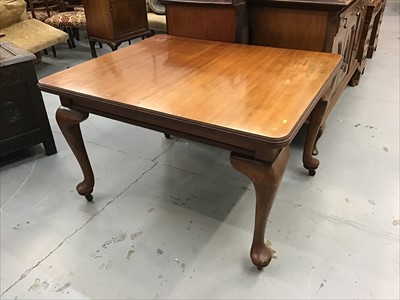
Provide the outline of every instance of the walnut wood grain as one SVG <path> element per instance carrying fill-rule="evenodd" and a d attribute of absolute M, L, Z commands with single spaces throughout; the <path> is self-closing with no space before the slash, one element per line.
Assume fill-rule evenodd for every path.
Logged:
<path fill-rule="evenodd" d="M 183 38 L 165 35 L 152 37 L 141 42 L 42 79 L 39 84 L 40 89 L 62 95 L 76 95 L 80 100 L 72 100 L 73 104 L 91 108 L 94 103 L 102 102 L 112 111 L 128 106 L 137 117 L 147 114 L 198 125 L 215 132 L 228 132 L 235 136 L 247 137 L 279 146 L 286 144 L 292 139 L 319 99 L 335 74 L 341 59 L 339 55 L 323 53 L 243 45 Z"/>

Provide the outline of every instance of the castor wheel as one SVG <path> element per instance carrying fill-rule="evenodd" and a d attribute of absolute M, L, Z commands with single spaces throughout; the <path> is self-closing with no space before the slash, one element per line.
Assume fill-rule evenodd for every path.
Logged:
<path fill-rule="evenodd" d="M 309 170 L 308 174 L 311 176 L 315 176 L 316 172 L 315 170 Z"/>
<path fill-rule="evenodd" d="M 92 201 L 93 199 L 93 198 L 92 194 L 87 194 L 89 195 L 85 195 L 86 200 L 88 201 Z"/>
<path fill-rule="evenodd" d="M 164 133 L 165 138 L 167 139 L 171 139 L 171 135 L 169 134 Z"/>

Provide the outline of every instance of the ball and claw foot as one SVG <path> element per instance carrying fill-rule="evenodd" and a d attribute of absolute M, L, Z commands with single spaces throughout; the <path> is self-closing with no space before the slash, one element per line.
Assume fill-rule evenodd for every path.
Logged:
<path fill-rule="evenodd" d="M 93 198 L 92 194 L 87 194 L 89 195 L 85 195 L 86 200 L 88 201 L 92 201 L 93 199 Z"/>
<path fill-rule="evenodd" d="M 308 174 L 311 176 L 315 176 L 316 174 L 316 170 L 309 170 Z"/>

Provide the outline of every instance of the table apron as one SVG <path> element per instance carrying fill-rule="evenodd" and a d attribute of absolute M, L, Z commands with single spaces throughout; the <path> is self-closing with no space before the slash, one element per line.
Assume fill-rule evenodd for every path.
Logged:
<path fill-rule="evenodd" d="M 203 123 L 174 118 L 173 116 L 165 114 L 158 114 L 155 112 L 143 110 L 139 108 L 129 108 L 111 103 L 107 103 L 92 99 L 80 98 L 76 101 L 77 98 L 60 96 L 62 105 L 76 111 L 90 113 L 149 129 L 199 142 L 220 148 L 258 160 L 265 161 L 273 161 L 280 150 L 289 144 L 292 139 L 283 141 L 273 142 L 262 140 L 257 136 L 248 136 L 237 132 L 224 130 L 223 128 L 207 126 Z"/>

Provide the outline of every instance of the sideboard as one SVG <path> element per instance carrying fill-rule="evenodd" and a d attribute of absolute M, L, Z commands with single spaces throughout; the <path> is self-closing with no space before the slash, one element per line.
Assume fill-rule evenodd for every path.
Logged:
<path fill-rule="evenodd" d="M 267 46 L 335 53 L 342 55 L 343 59 L 341 68 L 333 85 L 326 116 L 330 111 L 347 85 L 357 85 L 359 77 L 357 75 L 360 63 L 357 55 L 366 9 L 366 5 L 363 0 L 318 0 L 314 1 L 304 0 L 247 0 L 250 35 L 250 44 L 263 45 Z"/>
<path fill-rule="evenodd" d="M 225 42 L 248 43 L 248 29 L 246 7 L 246 0 L 163 0 L 162 2 L 166 4 L 167 29 L 169 34 L 174 35 L 202 39 L 221 41 Z"/>

